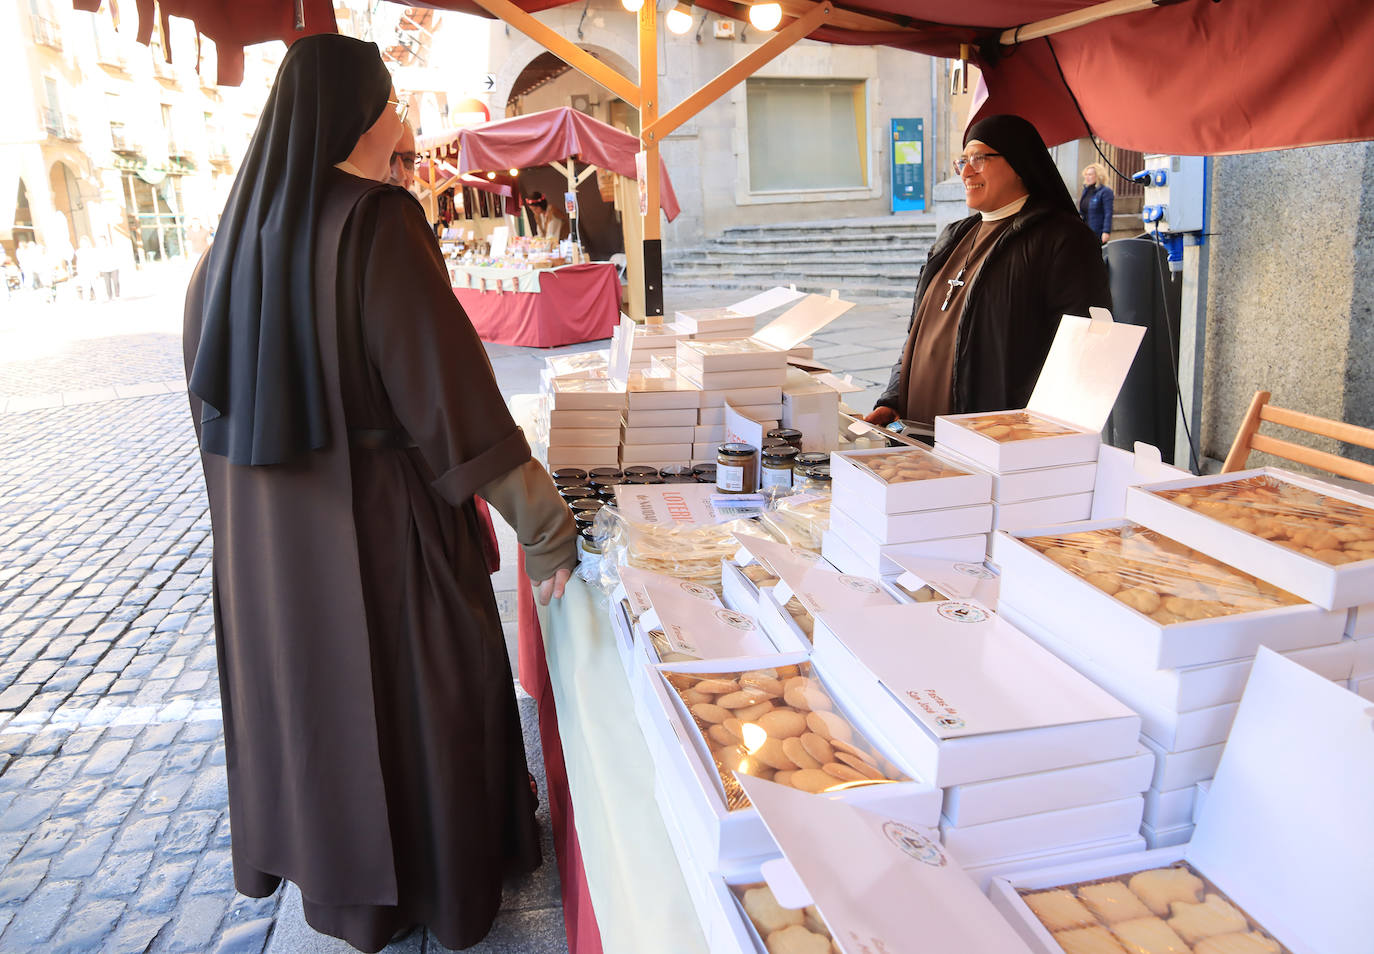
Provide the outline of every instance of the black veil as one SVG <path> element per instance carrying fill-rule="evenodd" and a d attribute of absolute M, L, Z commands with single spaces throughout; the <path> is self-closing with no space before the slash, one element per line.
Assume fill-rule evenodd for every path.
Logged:
<path fill-rule="evenodd" d="M 1005 157 L 1024 184 L 1031 197 L 1077 215 L 1077 207 L 1039 133 L 1030 122 L 1016 115 L 1000 114 L 981 119 L 968 128 L 964 137 L 964 144 L 976 140 L 984 143 Z"/>
<path fill-rule="evenodd" d="M 201 447 L 205 452 L 224 456 L 237 465 L 273 465 L 327 444 L 330 435 L 314 323 L 314 243 L 326 182 L 333 166 L 348 157 L 361 135 L 380 117 L 390 95 L 391 79 L 375 44 L 331 33 L 299 38 L 285 55 L 232 189 L 207 259 L 202 331 L 189 380 L 189 390 L 203 400 Z"/>

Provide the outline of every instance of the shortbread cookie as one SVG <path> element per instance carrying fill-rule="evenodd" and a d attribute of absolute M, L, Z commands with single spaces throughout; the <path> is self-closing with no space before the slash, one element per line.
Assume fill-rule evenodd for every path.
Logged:
<path fill-rule="evenodd" d="M 1204 885 L 1200 878 L 1180 866 L 1141 871 L 1129 879 L 1129 887 L 1157 916 L 1164 917 L 1170 913 L 1170 906 L 1173 901 L 1182 901 L 1192 903 L 1200 902 Z"/>
<path fill-rule="evenodd" d="M 779 904 L 770 888 L 765 884 L 745 890 L 742 903 L 746 912 L 761 935 L 765 936 L 790 926 L 800 925 L 804 923 L 805 915 L 803 909 L 791 909 L 783 907 Z"/>
<path fill-rule="evenodd" d="M 1099 884 L 1081 886 L 1078 890 L 1078 896 L 1097 917 L 1108 925 L 1127 920 L 1149 917 L 1152 913 L 1139 898 L 1121 881 L 1112 881 Z"/>
<path fill-rule="evenodd" d="M 1023 900 L 1046 928 L 1052 932 L 1064 931 L 1073 928 L 1087 927 L 1095 924 L 1095 920 L 1091 912 L 1070 892 L 1064 889 L 1056 889 L 1024 895 Z"/>
<path fill-rule="evenodd" d="M 1200 941 L 1194 949 L 1195 954 L 1279 954 L 1281 948 L 1277 942 L 1259 932 L 1218 935 Z"/>
<path fill-rule="evenodd" d="M 1125 954 L 1125 949 L 1107 929 L 1099 925 L 1089 927 L 1072 929 L 1055 933 L 1054 938 L 1066 954 Z"/>
<path fill-rule="evenodd" d="M 1124 948 L 1131 954 L 1191 954 L 1191 949 L 1161 918 L 1152 917 L 1119 922 L 1111 927 Z"/>
<path fill-rule="evenodd" d="M 831 942 L 829 937 L 813 933 L 804 926 L 796 925 L 769 934 L 764 941 L 769 954 L 830 954 Z"/>
<path fill-rule="evenodd" d="M 1195 944 L 1202 939 L 1213 936 L 1247 931 L 1248 923 L 1244 915 L 1220 895 L 1209 892 L 1201 905 L 1184 902 L 1172 902 L 1173 915 L 1167 922 L 1188 943 Z"/>

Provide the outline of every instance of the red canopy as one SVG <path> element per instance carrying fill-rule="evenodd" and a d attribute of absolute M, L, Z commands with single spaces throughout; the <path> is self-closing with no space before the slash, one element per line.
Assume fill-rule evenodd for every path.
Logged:
<path fill-rule="evenodd" d="M 1079 109 L 1093 133 L 1117 146 L 1146 151 L 1211 155 L 1374 138 L 1374 91 L 1367 60 L 1374 47 L 1374 4 L 1366 0 L 1305 0 L 1301 2 L 1257 2 L 1253 0 L 1158 0 L 1162 5 L 1007 48 L 998 43 L 1001 32 L 1025 23 L 1098 5 L 1096 0 L 838 0 L 831 25 L 811 33 L 813 39 L 842 44 L 887 45 L 943 57 L 957 57 L 960 43 L 974 44 L 973 61 L 983 68 L 990 96 L 979 112 L 1015 112 L 1033 121 L 1051 145 L 1087 134 Z M 161 13 L 191 18 L 217 44 L 221 83 L 233 84 L 242 78 L 242 46 L 274 39 L 294 39 L 294 0 L 160 0 Z M 335 30 L 331 0 L 302 0 L 305 33 Z M 746 8 L 729 0 L 695 0 L 696 4 L 724 16 L 742 17 Z M 430 0 L 429 6 L 486 15 L 469 0 Z M 150 34 L 154 0 L 138 0 L 141 38 Z M 516 0 L 525 11 L 535 12 L 575 0 Z M 794 17 L 811 8 L 812 0 L 783 0 L 784 9 Z M 76 9 L 97 10 L 100 0 L 72 0 Z"/>
<path fill-rule="evenodd" d="M 569 107 L 560 107 L 465 128 L 458 133 L 460 172 L 527 168 L 575 157 L 585 163 L 612 171 L 629 178 L 636 178 L 636 154 L 642 147 L 638 138 Z M 660 204 L 669 222 L 678 216 L 680 208 L 665 166 L 660 158 Z"/>

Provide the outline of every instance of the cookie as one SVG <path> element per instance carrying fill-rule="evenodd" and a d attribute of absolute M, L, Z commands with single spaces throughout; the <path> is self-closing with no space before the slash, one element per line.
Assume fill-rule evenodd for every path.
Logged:
<path fill-rule="evenodd" d="M 818 769 L 824 764 L 812 756 L 807 750 L 800 737 L 791 737 L 782 741 L 782 749 L 787 758 L 801 768 Z"/>
<path fill-rule="evenodd" d="M 765 940 L 765 945 L 769 954 L 830 954 L 831 943 L 829 938 L 812 932 L 802 925 L 796 925 L 768 934 Z"/>
<path fill-rule="evenodd" d="M 804 769 L 797 771 L 790 779 L 790 783 L 794 788 L 813 793 L 820 793 L 828 790 L 837 784 L 836 778 L 822 770 Z"/>
<path fill-rule="evenodd" d="M 1167 920 L 1170 927 L 1189 944 L 1195 944 L 1202 939 L 1216 935 L 1243 932 L 1248 928 L 1248 922 L 1243 914 L 1217 893 L 1209 893 L 1201 904 L 1176 901 L 1171 904 L 1172 916 Z"/>
<path fill-rule="evenodd" d="M 1070 891 L 1063 889 L 1055 889 L 1023 895 L 1022 899 L 1046 928 L 1052 932 L 1064 931 L 1073 928 L 1082 928 L 1096 924 L 1093 914 Z"/>
<path fill-rule="evenodd" d="M 782 739 L 801 736 L 806 730 L 808 723 L 807 718 L 800 713 L 785 709 L 776 709 L 762 715 L 753 721 L 765 730 L 772 739 Z"/>
<path fill-rule="evenodd" d="M 1099 919 L 1109 925 L 1121 921 L 1149 917 L 1151 913 L 1141 900 L 1121 881 L 1111 881 L 1099 884 L 1081 886 L 1077 892 L 1080 899 Z"/>
<path fill-rule="evenodd" d="M 807 753 L 820 764 L 834 761 L 834 748 L 830 742 L 813 732 L 808 731 L 802 734 L 799 738 Z"/>
<path fill-rule="evenodd" d="M 836 751 L 836 759 L 871 780 L 885 780 L 886 776 L 874 766 L 846 751 Z"/>
<path fill-rule="evenodd" d="M 1118 922 L 1110 928 L 1130 954 L 1191 954 L 1191 949 L 1162 919 L 1155 917 Z"/>
<path fill-rule="evenodd" d="M 761 935 L 765 936 L 790 926 L 798 926 L 804 923 L 805 916 L 803 910 L 785 908 L 779 905 L 767 884 L 745 890 L 742 901 L 745 911 Z"/>
<path fill-rule="evenodd" d="M 1154 914 L 1161 917 L 1168 916 L 1172 902 L 1179 901 L 1195 903 L 1201 900 L 1203 885 L 1201 879 L 1180 866 L 1142 871 L 1130 877 L 1128 886 Z"/>
<path fill-rule="evenodd" d="M 699 680 L 693 687 L 696 691 L 716 696 L 738 691 L 739 685 L 738 681 L 713 678 Z"/>
<path fill-rule="evenodd" d="M 822 770 L 837 779 L 844 782 L 861 782 L 869 780 L 867 776 L 842 763 L 836 762 L 830 762 L 822 765 Z"/>
<path fill-rule="evenodd" d="M 805 724 L 811 731 L 827 740 L 849 741 L 853 735 L 853 730 L 845 720 L 831 712 L 821 711 L 812 711 L 805 716 Z"/>
<path fill-rule="evenodd" d="M 692 706 L 690 710 L 695 717 L 701 721 L 714 724 L 723 722 L 734 715 L 730 710 L 711 703 L 700 703 Z"/>
<path fill-rule="evenodd" d="M 1071 929 L 1054 933 L 1054 939 L 1066 954 L 1126 954 L 1126 950 L 1107 929 L 1099 925 L 1094 925 L 1089 927 Z"/>
<path fill-rule="evenodd" d="M 765 700 L 754 705 L 734 710 L 731 714 L 742 722 L 748 722 L 755 721 L 766 713 L 772 711 L 775 707 L 773 702 Z"/>
<path fill-rule="evenodd" d="M 1279 954 L 1281 949 L 1278 943 L 1264 935 L 1256 932 L 1219 935 L 1207 938 L 1199 942 L 1194 949 L 1194 954 Z"/>

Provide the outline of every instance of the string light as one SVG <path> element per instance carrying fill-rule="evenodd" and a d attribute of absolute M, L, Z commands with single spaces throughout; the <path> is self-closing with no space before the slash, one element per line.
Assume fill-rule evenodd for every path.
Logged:
<path fill-rule="evenodd" d="M 692 16 L 691 9 L 687 4 L 679 2 L 668 12 L 666 20 L 667 26 L 670 32 L 679 35 L 686 34 L 692 27 Z"/>
<path fill-rule="evenodd" d="M 496 177 L 496 173 L 493 171 L 486 173 L 488 180 L 494 180 Z"/>
<path fill-rule="evenodd" d="M 519 170 L 515 168 L 508 169 L 510 175 L 513 177 L 517 177 L 519 174 Z"/>
<path fill-rule="evenodd" d="M 782 17 L 781 4 L 774 2 L 752 4 L 749 9 L 749 22 L 757 29 L 764 31 L 772 31 L 779 25 Z"/>
<path fill-rule="evenodd" d="M 621 0 L 623 7 L 629 12 L 636 13 L 642 8 L 644 0 Z"/>

